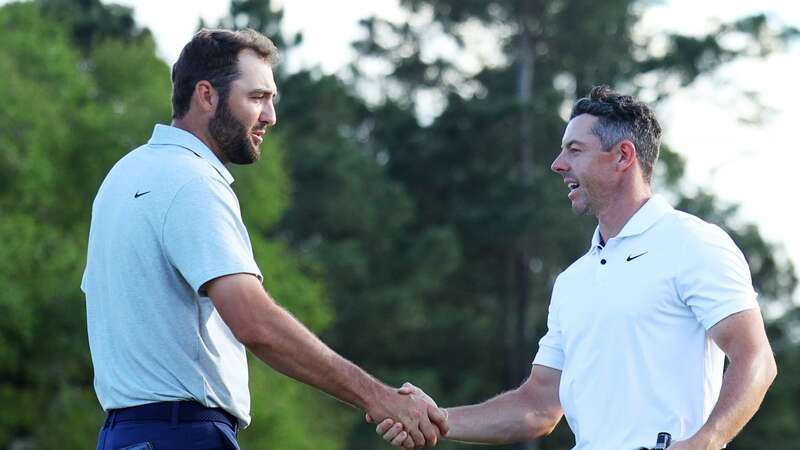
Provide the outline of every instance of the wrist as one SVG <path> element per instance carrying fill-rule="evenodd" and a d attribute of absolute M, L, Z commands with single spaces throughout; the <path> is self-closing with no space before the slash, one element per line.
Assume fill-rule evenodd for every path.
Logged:
<path fill-rule="evenodd" d="M 464 435 L 463 426 L 460 422 L 464 417 L 458 413 L 457 408 L 459 407 L 451 407 L 449 408 L 441 408 L 445 416 L 448 428 L 447 432 L 441 437 L 453 441 L 463 440 Z"/>
<path fill-rule="evenodd" d="M 691 437 L 688 441 L 692 444 L 692 448 L 697 448 L 703 450 L 719 450 L 724 447 L 724 443 L 718 442 L 711 434 L 699 432 Z"/>
<path fill-rule="evenodd" d="M 384 414 L 384 407 L 389 399 L 394 389 L 379 382 L 375 382 L 373 386 L 366 390 L 366 394 L 363 398 L 362 402 L 363 402 L 362 408 L 372 416 L 375 421 L 379 423 L 379 422 L 387 417 Z"/>

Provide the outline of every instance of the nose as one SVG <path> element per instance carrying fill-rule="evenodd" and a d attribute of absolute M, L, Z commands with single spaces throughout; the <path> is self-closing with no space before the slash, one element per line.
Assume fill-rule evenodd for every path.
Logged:
<path fill-rule="evenodd" d="M 567 171 L 568 167 L 563 157 L 563 150 L 557 156 L 552 163 L 550 167 L 553 172 L 559 173 Z"/>
<path fill-rule="evenodd" d="M 277 116 L 274 105 L 273 101 L 266 101 L 259 117 L 259 122 L 266 123 L 268 127 L 274 126 L 277 122 Z"/>

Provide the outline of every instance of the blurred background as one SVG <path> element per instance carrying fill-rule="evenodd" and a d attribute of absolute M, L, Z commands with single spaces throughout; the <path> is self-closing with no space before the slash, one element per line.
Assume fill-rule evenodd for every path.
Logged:
<path fill-rule="evenodd" d="M 281 96 L 275 133 L 264 143 L 261 163 L 235 169 L 237 191 L 268 291 L 338 351 L 392 385 L 412 380 L 445 406 L 480 401 L 519 384 L 527 375 L 541 336 L 554 277 L 588 248 L 594 220 L 573 216 L 561 178 L 549 172 L 572 102 L 597 84 L 608 84 L 653 103 L 666 132 L 654 187 L 679 207 L 726 228 L 747 256 L 781 371 L 755 419 L 728 449 L 797 450 L 800 439 L 800 330 L 794 261 L 800 256 L 794 180 L 799 162 L 797 132 L 800 8 L 795 2 L 580 0 L 400 0 L 324 2 L 306 0 L 158 1 L 38 0 L 0 4 L 0 449 L 91 449 L 104 416 L 94 396 L 80 279 L 84 265 L 91 201 L 104 176 L 117 159 L 149 138 L 154 122 L 170 123 L 170 66 L 198 26 L 252 27 L 271 37 L 284 52 L 284 62 L 275 69 Z M 253 425 L 240 434 L 244 449 L 387 449 L 355 410 L 275 373 L 256 360 L 251 361 Z M 569 449 L 574 441 L 564 421 L 550 438 L 505 449 Z M 441 449 L 466 448 L 461 444 L 443 443 Z"/>

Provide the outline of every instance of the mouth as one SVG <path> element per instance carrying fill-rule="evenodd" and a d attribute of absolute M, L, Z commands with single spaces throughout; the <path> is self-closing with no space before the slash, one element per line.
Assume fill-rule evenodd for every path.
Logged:
<path fill-rule="evenodd" d="M 567 181 L 565 179 L 565 182 L 570 191 L 568 195 L 568 196 L 571 200 L 578 193 L 580 188 L 580 184 L 576 181 L 571 180 Z"/>
<path fill-rule="evenodd" d="M 263 137 L 266 131 L 262 129 L 260 130 L 253 130 L 250 134 L 252 140 L 255 146 L 259 146 L 263 141 Z"/>

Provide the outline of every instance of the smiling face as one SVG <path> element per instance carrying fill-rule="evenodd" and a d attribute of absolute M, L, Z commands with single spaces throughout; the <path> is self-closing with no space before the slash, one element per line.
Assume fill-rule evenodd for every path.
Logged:
<path fill-rule="evenodd" d="M 223 162 L 229 162 L 237 164 L 251 164 L 261 157 L 260 146 L 268 128 L 275 125 L 277 119 L 273 102 L 277 94 L 277 90 L 271 66 L 266 61 L 251 50 L 242 50 L 238 57 L 239 78 L 232 82 L 226 99 L 221 100 L 213 117 L 209 120 L 208 127 L 210 135 L 217 142 Z"/>
<path fill-rule="evenodd" d="M 597 215 L 612 199 L 616 180 L 615 165 L 617 158 L 616 146 L 609 151 L 604 151 L 598 136 L 592 133 L 592 129 L 598 121 L 598 117 L 588 114 L 582 114 L 572 119 L 567 125 L 562 141 L 561 151 L 551 165 L 551 169 L 562 176 L 570 190 L 568 197 L 571 201 L 573 210 L 578 214 L 590 214 Z"/>

